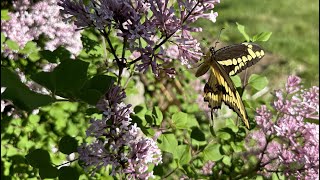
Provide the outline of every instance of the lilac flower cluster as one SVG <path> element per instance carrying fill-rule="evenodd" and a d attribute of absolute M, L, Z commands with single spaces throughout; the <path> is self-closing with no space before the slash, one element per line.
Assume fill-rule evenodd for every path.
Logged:
<path fill-rule="evenodd" d="M 314 86 L 308 89 L 303 89 L 300 78 L 296 76 L 290 76 L 287 81 L 285 90 L 278 90 L 274 93 L 276 98 L 273 105 L 276 115 L 275 115 L 264 106 L 262 106 L 256 110 L 257 114 L 255 119 L 259 128 L 257 131 L 253 131 L 247 138 L 247 147 L 251 153 L 256 154 L 260 160 L 259 169 L 261 173 L 266 176 L 270 176 L 272 171 L 273 172 L 283 173 L 286 177 L 294 177 L 298 179 L 319 179 L 319 125 L 305 121 L 308 120 L 319 120 L 319 87 Z M 255 145 L 253 149 L 249 142 L 255 141 Z"/>
<path fill-rule="evenodd" d="M 44 35 L 48 40 L 45 45 L 45 49 L 53 51 L 59 46 L 63 46 L 70 51 L 73 55 L 77 55 L 82 48 L 81 37 L 80 31 L 77 31 L 75 25 L 71 23 L 67 24 L 62 21 L 62 16 L 60 16 L 59 11 L 62 8 L 57 5 L 58 0 L 52 0 L 40 1 L 33 4 L 31 0 L 18 0 L 13 2 L 13 5 L 15 12 L 9 12 L 10 20 L 6 21 L 1 19 L 1 32 L 3 32 L 6 37 L 16 42 L 21 49 L 25 46 L 27 42 L 38 39 L 40 35 Z M 7 47 L 4 46 L 3 55 L 11 59 L 15 59 L 19 56 L 16 51 L 13 51 Z"/>
<path fill-rule="evenodd" d="M 79 28 L 93 27 L 100 31 L 106 38 L 112 53 L 119 64 L 123 63 L 130 65 L 138 62 L 137 66 L 137 70 L 141 72 L 147 71 L 150 67 L 155 75 L 158 75 L 159 71 L 163 70 L 170 75 L 175 72 L 172 69 L 166 70 L 165 66 L 166 62 L 171 61 L 172 58 L 180 60 L 182 64 L 189 66 L 194 63 L 199 61 L 202 55 L 198 41 L 192 37 L 191 32 L 199 32 L 203 29 L 191 27 L 190 24 L 200 18 L 206 18 L 215 23 L 217 13 L 212 11 L 215 4 L 219 3 L 219 0 L 177 0 L 177 5 L 168 0 L 91 0 L 85 2 L 82 0 L 77 1 L 73 0 L 63 0 L 58 3 L 64 10 L 60 10 L 71 19 L 75 20 L 75 25 Z M 122 52 L 117 52 L 109 38 L 109 36 L 113 31 L 123 42 Z M 128 49 L 136 58 L 128 62 L 124 55 Z M 118 54 L 122 54 L 121 59 Z"/>
<path fill-rule="evenodd" d="M 154 140 L 145 136 L 137 126 L 131 122 L 130 114 L 132 114 L 131 105 L 126 105 L 121 101 L 126 97 L 124 91 L 118 86 L 113 86 L 99 102 L 96 107 L 103 112 L 103 119 L 91 119 L 91 125 L 86 132 L 88 137 L 94 137 L 94 141 L 89 144 L 84 144 L 78 148 L 79 155 L 79 159 L 84 162 L 86 171 L 92 170 L 92 174 L 104 167 L 111 166 L 112 168 L 111 175 L 121 174 L 126 176 L 126 179 L 147 179 L 153 177 L 153 172 L 148 171 L 148 166 L 152 164 L 158 165 L 162 160 L 161 152 Z"/>

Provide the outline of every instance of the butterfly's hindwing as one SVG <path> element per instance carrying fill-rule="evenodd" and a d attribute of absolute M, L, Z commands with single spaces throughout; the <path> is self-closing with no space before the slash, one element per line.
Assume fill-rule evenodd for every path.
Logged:
<path fill-rule="evenodd" d="M 213 60 L 210 65 L 210 75 L 209 79 L 204 88 L 204 100 L 209 103 L 209 107 L 212 109 L 217 109 L 221 108 L 221 106 L 222 102 L 223 102 L 236 112 L 238 115 L 243 121 L 248 128 L 249 128 L 248 117 L 242 101 L 240 96 L 235 87 L 232 81 L 221 65 L 217 62 Z"/>
<path fill-rule="evenodd" d="M 221 108 L 222 100 L 222 96 L 221 91 L 220 93 L 217 89 L 213 89 L 210 85 L 206 83 L 204 89 L 204 101 L 209 103 L 209 107 L 212 109 L 219 109 Z"/>
<path fill-rule="evenodd" d="M 240 43 L 242 44 L 238 44 L 227 46 L 216 51 L 215 51 L 213 56 L 215 61 L 219 62 L 224 68 L 228 75 L 232 76 L 251 66 L 259 61 L 264 55 L 265 54 L 263 49 L 258 45 L 253 43 Z"/>

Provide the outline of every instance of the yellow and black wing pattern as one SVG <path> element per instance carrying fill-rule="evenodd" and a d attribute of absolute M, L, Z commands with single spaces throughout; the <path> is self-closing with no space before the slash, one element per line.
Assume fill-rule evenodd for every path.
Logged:
<path fill-rule="evenodd" d="M 253 65 L 258 62 L 258 61 L 264 57 L 264 50 L 258 45 L 257 44 L 244 42 L 244 43 L 227 46 L 218 50 L 213 52 L 215 54 L 213 54 L 215 61 L 222 65 L 229 76 L 232 76 Z"/>
<path fill-rule="evenodd" d="M 220 109 L 223 101 L 230 108 L 237 113 L 237 115 L 241 118 L 245 125 L 248 129 L 250 128 L 249 123 L 248 116 L 241 98 L 232 81 L 230 76 L 238 73 L 259 61 L 264 55 L 264 51 L 258 45 L 251 43 L 242 43 L 225 47 L 216 51 L 212 48 L 210 49 L 210 53 L 205 57 L 205 61 L 199 68 L 196 73 L 196 77 L 202 76 L 204 74 L 209 70 L 210 74 L 208 81 L 205 85 L 204 90 L 204 101 L 208 102 L 211 109 Z"/>

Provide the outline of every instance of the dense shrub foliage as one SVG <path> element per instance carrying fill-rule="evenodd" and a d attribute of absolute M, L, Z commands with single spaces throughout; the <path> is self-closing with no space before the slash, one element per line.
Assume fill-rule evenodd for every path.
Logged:
<path fill-rule="evenodd" d="M 282 89 L 273 90 L 268 83 L 268 78 L 252 73 L 245 82 L 237 76 L 231 77 L 239 90 L 249 115 L 251 129 L 246 129 L 238 120 L 236 113 L 224 106 L 216 112 L 213 120 L 210 116 L 210 110 L 203 101 L 202 92 L 207 76 L 196 79 L 194 75 L 194 68 L 199 64 L 207 49 L 194 37 L 202 31 L 202 27 L 195 27 L 194 22 L 201 18 L 211 21 L 213 26 L 219 14 L 213 10 L 220 0 L 122 0 L 58 0 L 40 1 L 18 0 L 11 3 L 3 3 L 1 29 L 1 179 L 42 179 L 46 178 L 73 179 L 247 179 L 318 179 L 319 172 L 319 87 L 315 86 L 308 88 L 303 86 L 304 80 L 295 75 L 289 76 Z M 238 29 L 247 41 L 267 41 L 271 34 L 263 32 L 251 37 L 245 33 L 244 26 L 238 24 Z"/>

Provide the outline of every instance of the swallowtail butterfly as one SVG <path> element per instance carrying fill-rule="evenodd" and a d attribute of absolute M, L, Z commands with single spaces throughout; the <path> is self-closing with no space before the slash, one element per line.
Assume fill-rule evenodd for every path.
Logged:
<path fill-rule="evenodd" d="M 227 46 L 218 50 L 211 48 L 209 53 L 205 58 L 204 62 L 198 69 L 196 73 L 196 77 L 202 76 L 204 74 L 209 70 L 210 74 L 209 81 L 205 84 L 204 91 L 204 101 L 208 102 L 211 109 L 220 109 L 223 102 L 236 112 L 242 120 L 247 128 L 249 129 L 250 127 L 247 113 L 241 98 L 232 81 L 230 77 L 236 74 L 258 62 L 264 55 L 264 51 L 259 45 L 252 43 L 241 43 Z"/>

